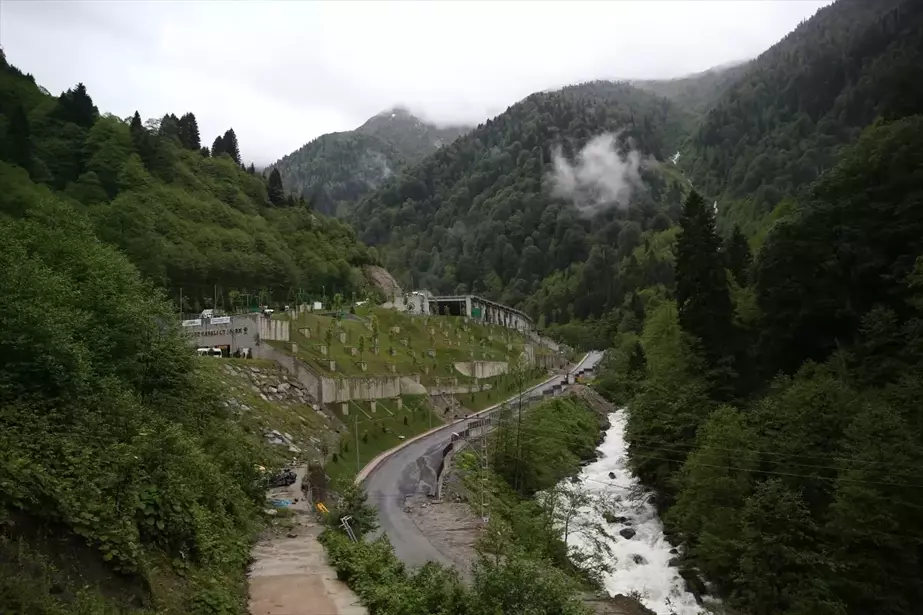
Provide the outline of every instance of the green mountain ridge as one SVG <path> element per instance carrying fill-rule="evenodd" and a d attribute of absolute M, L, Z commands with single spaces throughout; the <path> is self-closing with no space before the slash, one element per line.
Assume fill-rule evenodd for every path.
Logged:
<path fill-rule="evenodd" d="M 422 121 L 403 107 L 396 107 L 379 113 L 354 130 L 327 134 L 319 137 L 269 166 L 279 170 L 286 190 L 309 199 L 316 210 L 332 215 L 346 215 L 348 211 L 340 210 L 340 203 L 354 201 L 379 187 L 388 179 L 408 166 L 416 163 L 471 129 L 463 126 L 449 126 L 441 127 Z"/>
<path fill-rule="evenodd" d="M 877 118 L 889 121 L 917 112 L 923 104 L 919 83 L 923 82 L 923 56 L 921 50 L 923 8 L 919 3 L 896 0 L 875 2 L 840 0 L 823 9 L 749 64 L 747 69 L 713 106 L 687 143 L 680 164 L 698 189 L 723 203 L 721 222 L 726 229 L 735 222 L 754 232 L 761 221 L 785 196 L 792 196 L 832 165 L 840 147 L 854 141 L 862 130 Z"/>
<path fill-rule="evenodd" d="M 634 205 L 626 209 L 610 208 L 591 221 L 582 216 L 567 200 L 549 195 L 548 177 L 557 147 L 569 161 L 594 137 L 606 132 L 616 135 L 615 141 L 624 152 L 634 149 L 654 161 L 662 161 L 677 149 L 692 118 L 667 100 L 622 83 L 594 82 L 532 95 L 407 171 L 357 205 L 352 217 L 364 242 L 379 246 L 384 263 L 406 283 L 440 292 L 478 292 L 512 305 L 524 306 L 548 277 L 572 274 L 579 279 L 561 302 L 532 301 L 532 315 L 548 323 L 603 313 L 595 298 L 567 308 L 577 295 L 596 283 L 570 267 L 587 259 L 595 243 L 593 262 L 602 259 L 609 268 L 639 245 L 641 232 L 651 226 L 668 227 L 677 214 L 683 194 L 676 179 L 647 167 L 637 170 L 647 181 L 646 189 L 636 191 Z M 617 305 L 621 298 L 617 289 L 593 290 L 590 294 L 607 293 L 605 305 Z M 630 227 L 618 248 L 607 247 L 621 236 L 624 227 Z"/>

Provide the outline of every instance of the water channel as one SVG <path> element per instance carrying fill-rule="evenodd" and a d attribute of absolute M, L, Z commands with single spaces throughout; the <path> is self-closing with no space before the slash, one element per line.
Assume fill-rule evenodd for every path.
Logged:
<path fill-rule="evenodd" d="M 604 576 L 605 587 L 610 595 L 633 596 L 659 615 L 698 615 L 706 612 L 687 590 L 677 568 L 669 564 L 679 551 L 664 538 L 662 524 L 653 505 L 648 500 L 637 480 L 628 470 L 627 457 L 627 444 L 624 437 L 626 417 L 623 409 L 608 415 L 611 425 L 599 449 L 601 457 L 583 469 L 577 478 L 596 501 L 604 501 L 606 510 L 617 520 L 612 523 L 607 523 L 598 504 L 581 508 L 577 514 L 579 520 L 586 523 L 601 524 L 606 530 L 605 542 L 611 551 L 612 557 L 606 560 L 613 570 Z M 578 533 L 568 536 L 568 545 L 581 550 L 589 549 L 587 540 Z"/>

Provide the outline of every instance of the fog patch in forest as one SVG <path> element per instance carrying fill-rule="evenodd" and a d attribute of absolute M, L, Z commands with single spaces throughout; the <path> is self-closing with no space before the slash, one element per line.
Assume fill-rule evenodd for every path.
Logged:
<path fill-rule="evenodd" d="M 552 183 L 552 192 L 554 196 L 571 200 L 581 214 L 590 217 L 611 207 L 627 208 L 634 190 L 641 187 L 640 169 L 642 162 L 641 154 L 634 150 L 624 151 L 619 148 L 615 133 L 605 133 L 592 138 L 578 153 L 572 163 L 563 155 L 560 146 L 552 151 L 554 169 L 549 178 Z"/>

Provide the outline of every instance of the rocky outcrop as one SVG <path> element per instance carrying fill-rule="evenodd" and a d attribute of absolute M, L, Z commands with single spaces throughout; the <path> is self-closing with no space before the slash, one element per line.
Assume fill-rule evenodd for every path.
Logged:
<path fill-rule="evenodd" d="M 237 362 L 223 361 L 218 372 L 226 397 L 223 404 L 252 430 L 260 434 L 282 453 L 309 460 L 319 458 L 325 448 L 333 447 L 346 428 L 336 416 L 325 411 L 324 407 L 316 403 L 304 386 L 281 367 L 263 362 Z"/>

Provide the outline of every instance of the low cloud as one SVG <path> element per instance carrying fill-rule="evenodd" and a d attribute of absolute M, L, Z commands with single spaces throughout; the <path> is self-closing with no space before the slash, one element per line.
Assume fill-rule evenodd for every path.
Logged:
<path fill-rule="evenodd" d="M 582 215 L 590 216 L 612 207 L 627 208 L 633 192 L 641 186 L 640 170 L 642 162 L 640 154 L 633 150 L 625 152 L 619 148 L 615 134 L 605 133 L 593 138 L 579 151 L 573 163 L 563 156 L 559 146 L 553 152 L 554 171 L 550 174 L 553 196 L 571 200 Z"/>

